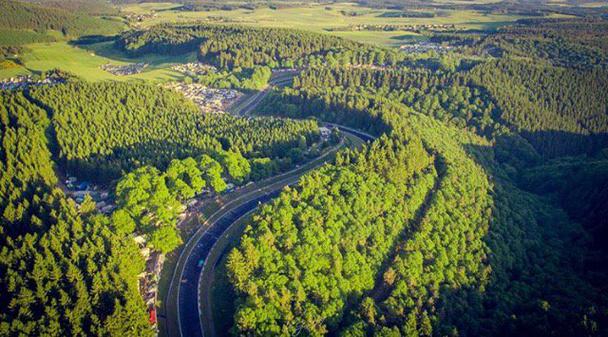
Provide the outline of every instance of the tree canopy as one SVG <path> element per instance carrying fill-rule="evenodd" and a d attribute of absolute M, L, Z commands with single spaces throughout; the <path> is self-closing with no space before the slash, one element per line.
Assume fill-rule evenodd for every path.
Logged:
<path fill-rule="evenodd" d="M 296 146 L 302 135 L 311 143 L 319 138 L 318 128 L 315 122 L 272 118 L 245 119 L 223 114 L 203 114 L 189 101 L 178 93 L 149 84 L 120 83 L 89 83 L 78 81 L 67 85 L 32 89 L 30 96 L 52 111 L 52 120 L 57 142 L 59 162 L 70 172 L 77 172 L 80 177 L 102 182 L 107 182 L 143 165 L 151 165 L 164 170 L 173 159 L 179 159 L 228 150 L 248 157 L 281 159 L 290 148 Z"/>
<path fill-rule="evenodd" d="M 508 68 L 529 65 L 515 61 L 497 61 L 507 65 L 492 67 L 493 62 L 481 63 L 470 72 L 337 68 L 310 68 L 302 72 L 292 86 L 273 93 L 257 112 L 294 117 L 312 116 L 366 130 L 381 137 L 360 153 L 345 152 L 332 164 L 304 178 L 296 188 L 284 191 L 279 199 L 256 214 L 241 241 L 227 260 L 228 273 L 239 296 L 235 318 L 237 333 L 265 336 L 270 335 L 414 336 L 603 335 L 607 300 L 596 285 L 606 281 L 606 269 L 589 266 L 600 251 L 582 238 L 591 233 L 551 201 L 526 191 L 527 187 L 511 177 L 543 162 L 541 158 L 559 155 L 569 151 L 592 155 L 602 143 L 566 149 L 567 139 L 555 138 L 550 142 L 538 142 L 525 131 L 525 122 L 516 127 L 518 113 L 539 120 L 530 124 L 540 130 L 552 129 L 563 115 L 568 122 L 554 127 L 567 131 L 569 123 L 588 126 L 587 131 L 569 130 L 582 134 L 607 132 L 599 113 L 607 107 L 602 94 L 585 96 L 602 88 L 599 69 L 589 70 L 585 78 L 559 86 L 569 70 L 549 67 L 513 75 Z M 418 155 L 399 156 L 399 147 L 386 146 L 387 139 L 398 142 L 419 142 L 429 158 L 434 158 L 427 180 L 408 175 L 411 157 L 424 164 Z M 409 222 L 391 216 L 390 210 L 376 208 L 373 199 L 359 203 L 357 198 L 366 198 L 367 187 L 358 181 L 372 182 L 380 198 L 393 195 L 384 189 L 395 181 L 405 181 L 395 189 L 398 201 L 383 200 L 382 205 L 403 205 L 398 216 L 413 215 Z M 587 209 L 598 211 L 593 205 L 605 199 L 601 177 L 588 172 L 573 177 L 570 187 L 585 182 L 601 183 L 597 188 L 573 188 L 573 193 L 592 203 Z M 526 95 L 544 97 L 519 110 L 509 107 L 518 100 L 515 80 L 527 84 Z M 546 176 L 538 175 L 547 168 L 539 165 L 526 179 L 547 182 L 559 197 L 569 198 L 564 189 L 557 189 Z M 367 236 L 364 228 L 373 228 L 379 241 L 391 242 L 386 250 Z M 345 259 L 369 248 L 371 255 L 364 255 L 348 265 Z M 353 192 L 353 201 L 340 204 L 332 200 L 346 198 Z M 397 226 L 399 235 L 394 236 L 383 226 Z M 497 74 L 480 81 L 484 69 Z M 533 87 L 529 81 L 533 79 L 546 86 Z M 535 106 L 554 104 L 544 112 Z M 360 163 L 366 163 L 361 171 L 353 170 Z M 583 191 L 598 191 L 592 195 L 577 194 Z M 358 229 L 357 235 L 349 236 L 350 230 Z M 498 89 L 504 78 L 505 88 Z M 419 197 L 410 199 L 407 192 Z"/>
<path fill-rule="evenodd" d="M 2 142 L 0 168 L 0 242 L 0 304 L 3 309 L 0 313 L 0 334 L 10 336 L 28 335 L 47 336 L 121 336 L 128 335 L 151 336 L 144 304 L 137 288 L 137 276 L 145 266 L 135 242 L 123 231 L 111 231 L 111 218 L 93 212 L 85 205 L 80 209 L 55 186 L 57 181 L 46 132 L 51 123 L 45 111 L 32 103 L 21 93 L 0 92 L 0 133 Z"/>

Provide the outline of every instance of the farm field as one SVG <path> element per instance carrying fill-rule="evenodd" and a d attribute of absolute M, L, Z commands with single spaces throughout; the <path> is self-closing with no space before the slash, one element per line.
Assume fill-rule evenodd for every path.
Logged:
<path fill-rule="evenodd" d="M 592 8 L 597 8 L 608 7 L 608 1 L 598 1 L 596 2 L 588 2 L 584 4 L 583 3 L 583 7 Z"/>
<path fill-rule="evenodd" d="M 348 3 L 327 5 L 311 4 L 304 4 L 300 6 L 275 9 L 263 7 L 252 10 L 245 9 L 200 11 L 185 11 L 177 10 L 181 6 L 173 3 L 143 3 L 120 6 L 122 13 L 145 14 L 155 13 L 154 17 L 149 18 L 137 24 L 141 29 L 162 23 L 202 21 L 212 23 L 217 22 L 265 27 L 293 28 L 334 35 L 364 43 L 390 47 L 397 47 L 405 43 L 427 40 L 427 36 L 409 31 L 346 31 L 334 30 L 352 25 L 368 24 L 372 25 L 395 24 L 409 24 L 413 25 L 432 24 L 454 24 L 458 29 L 493 30 L 524 17 L 516 15 L 489 15 L 470 10 L 448 11 L 437 12 L 434 18 L 417 18 L 383 17 L 389 10 L 367 8 Z M 93 81 L 106 80 L 149 80 L 162 82 L 181 79 L 183 75 L 170 69 L 173 63 L 193 62 L 195 55 L 171 57 L 159 56 L 150 56 L 135 58 L 129 58 L 113 48 L 111 42 L 107 42 L 77 47 L 63 41 L 59 35 L 52 32 L 45 34 L 49 39 L 56 38 L 58 42 L 33 43 L 25 44 L 27 52 L 20 56 L 25 66 L 16 68 L 0 69 L 0 79 L 19 75 L 34 74 L 56 68 L 66 70 L 84 79 Z M 100 69 L 100 66 L 109 62 L 119 65 L 141 62 L 150 64 L 142 73 L 125 76 L 117 76 Z M 39 36 L 39 33 L 29 32 L 23 38 L 24 42 Z M 355 16 L 346 15 L 354 12 Z"/>
<path fill-rule="evenodd" d="M 134 13 L 141 14 L 153 12 L 157 15 L 140 23 L 141 27 L 148 27 L 156 24 L 168 22 L 184 22 L 199 21 L 233 23 L 264 27 L 273 27 L 292 28 L 333 34 L 357 41 L 387 46 L 397 46 L 401 44 L 403 37 L 418 34 L 401 31 L 328 31 L 333 29 L 362 24 L 380 25 L 385 24 L 409 24 L 413 25 L 430 24 L 453 24 L 462 29 L 476 29 L 483 30 L 494 29 L 525 17 L 516 15 L 488 15 L 472 10 L 444 11 L 437 12 L 435 17 L 429 18 L 417 18 L 383 17 L 385 13 L 395 11 L 389 10 L 367 8 L 348 3 L 327 5 L 317 4 L 309 4 L 293 7 L 273 9 L 266 7 L 258 8 L 254 10 L 243 9 L 202 11 L 191 11 L 171 10 L 180 7 L 173 4 L 162 3 L 156 4 L 142 4 L 126 5 L 120 8 L 125 13 Z M 356 13 L 353 17 L 348 13 Z"/>

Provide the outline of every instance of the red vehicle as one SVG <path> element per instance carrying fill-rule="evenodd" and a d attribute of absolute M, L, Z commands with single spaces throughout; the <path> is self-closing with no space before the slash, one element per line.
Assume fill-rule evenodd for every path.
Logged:
<path fill-rule="evenodd" d="M 149 310 L 149 321 L 151 325 L 155 325 L 157 322 L 156 310 L 155 307 L 151 307 Z"/>

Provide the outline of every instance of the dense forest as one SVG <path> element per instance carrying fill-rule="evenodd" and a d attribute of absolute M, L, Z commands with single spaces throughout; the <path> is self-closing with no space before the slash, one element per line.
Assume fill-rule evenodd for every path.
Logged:
<path fill-rule="evenodd" d="M 91 84 L 79 81 L 64 85 L 31 90 L 29 96 L 51 112 L 57 146 L 59 163 L 71 173 L 77 173 L 80 177 L 102 182 L 107 182 L 143 165 L 150 165 L 163 169 L 167 167 L 172 159 L 181 159 L 224 150 L 241 153 L 250 158 L 271 158 L 289 166 L 289 150 L 297 146 L 303 136 L 309 145 L 318 139 L 318 128 L 314 121 L 296 121 L 278 118 L 244 119 L 227 115 L 202 114 L 195 105 L 181 95 L 158 86 L 143 84 L 109 83 Z"/>
<path fill-rule="evenodd" d="M 268 118 L 245 119 L 228 116 L 203 114 L 181 95 L 158 86 L 133 83 L 90 83 L 72 80 L 64 84 L 21 91 L 0 91 L 1 150 L 0 155 L 0 208 L 1 222 L 0 303 L 4 309 L 0 314 L 0 334 L 9 336 L 26 335 L 55 336 L 77 335 L 86 336 L 153 336 L 137 283 L 145 263 L 132 237 L 134 233 L 146 235 L 149 248 L 166 253 L 181 245 L 182 239 L 175 226 L 187 200 L 206 190 L 221 193 L 229 182 L 240 184 L 272 175 L 302 159 L 307 142 L 318 141 L 319 132 L 316 122 Z M 88 196 L 79 206 L 59 188 L 56 172 L 66 169 L 77 176 L 107 183 L 116 178 L 114 195 L 117 208 L 112 214 L 102 215 L 96 209 L 94 201 Z"/>
<path fill-rule="evenodd" d="M 471 85 L 467 78 L 461 75 L 447 72 L 436 72 L 424 69 L 410 69 L 404 68 L 400 70 L 387 69 L 382 71 L 366 68 L 356 68 L 336 67 L 334 68 L 309 68 L 302 75 L 294 80 L 293 90 L 285 90 L 286 94 L 293 95 L 299 95 L 307 90 L 318 90 L 319 95 L 323 90 L 322 84 L 337 88 L 333 91 L 324 95 L 329 99 L 340 96 L 342 100 L 356 99 L 353 103 L 355 110 L 367 106 L 372 102 L 383 100 L 388 100 L 404 104 L 411 108 L 428 113 L 436 119 L 464 128 L 471 129 L 481 135 L 491 137 L 502 131 L 496 124 L 496 119 L 500 117 L 500 112 L 491 97 L 482 87 Z M 310 111 L 322 108 L 315 105 Z"/>
<path fill-rule="evenodd" d="M 113 226 L 118 232 L 130 234 L 135 233 L 145 234 L 149 236 L 148 244 L 154 249 L 166 253 L 170 252 L 179 246 L 182 242 L 180 235 L 176 228 L 179 214 L 183 211 L 183 204 L 195 196 L 200 194 L 206 190 L 220 193 L 227 189 L 226 179 L 236 183 L 241 183 L 249 179 L 252 171 L 249 161 L 237 152 L 221 151 L 214 153 L 215 158 L 205 154 L 195 159 L 191 157 L 182 160 L 173 159 L 167 169 L 163 172 L 152 166 L 141 167 L 123 176 L 117 183 L 115 192 L 118 208 L 112 215 Z"/>
<path fill-rule="evenodd" d="M 527 169 L 521 176 L 521 184 L 530 190 L 540 194 L 551 196 L 569 215 L 573 219 L 580 222 L 585 228 L 589 235 L 591 253 L 585 261 L 585 267 L 597 277 L 594 281 L 598 285 L 605 281 L 601 277 L 603 268 L 606 264 L 606 250 L 608 239 L 608 209 L 605 207 L 608 203 L 608 158 L 605 151 L 593 157 L 584 156 L 574 157 L 566 157 L 552 160 L 546 163 Z"/>
<path fill-rule="evenodd" d="M 314 335 L 326 332 L 326 325 L 335 326 L 339 321 L 349 296 L 373 288 L 374 277 L 380 269 L 384 258 L 403 231 L 413 225 L 416 210 L 425 199 L 437 178 L 433 157 L 426 152 L 419 140 L 406 142 L 386 138 L 367 149 L 364 154 L 346 153 L 339 157 L 336 166 L 326 166 L 303 179 L 296 190 L 287 190 L 271 205 L 265 206 L 255 218 L 255 225 L 248 228 L 242 239 L 241 248 L 230 255 L 228 264 L 236 289 L 248 295 L 235 319 L 240 333 L 259 335 L 295 335 L 300 328 Z M 395 164 L 403 159 L 409 164 L 403 171 L 395 170 Z M 386 154 L 393 157 L 384 163 L 377 160 Z M 409 178 L 417 183 L 408 186 Z"/>
<path fill-rule="evenodd" d="M 296 78 L 293 87 L 281 93 L 281 111 L 289 115 L 294 105 L 301 105 L 306 100 L 312 100 L 305 108 L 309 113 L 327 111 L 321 118 L 336 118 L 343 122 L 354 119 L 350 110 L 357 110 L 377 102 L 398 102 L 447 123 L 474 131 L 478 134 L 500 142 L 504 152 L 529 162 L 537 154 L 547 157 L 596 152 L 608 145 L 608 118 L 605 112 L 608 107 L 608 74 L 602 69 L 579 71 L 556 67 L 535 65 L 526 61 L 503 60 L 479 64 L 467 72 L 437 72 L 421 69 L 384 70 L 343 68 L 313 68 L 306 70 L 301 78 Z M 339 111 L 340 116 L 331 116 L 337 103 L 346 105 L 349 110 Z M 364 118 L 357 127 L 368 128 Z M 327 91 L 323 85 L 336 86 L 335 90 Z M 513 149 L 512 142 L 519 143 L 523 148 Z M 529 144 L 526 148 L 524 138 Z"/>
<path fill-rule="evenodd" d="M 484 50 L 492 54 L 508 55 L 528 58 L 533 57 L 554 65 L 578 68 L 587 68 L 599 66 L 604 68 L 608 67 L 608 39 L 606 35 L 608 24 L 605 20 L 589 18 L 585 19 L 576 18 L 572 19 L 533 19 L 519 20 L 517 25 L 506 27 L 496 34 L 490 34 L 475 48 Z"/>
<path fill-rule="evenodd" d="M 208 86 L 215 88 L 233 88 L 248 91 L 262 90 L 267 86 L 272 76 L 272 72 L 270 68 L 266 66 L 253 66 L 255 67 L 241 69 L 230 71 L 226 70 L 220 71 L 211 71 L 205 74 L 195 76 L 191 77 L 193 82 L 199 83 Z"/>
<path fill-rule="evenodd" d="M 0 168 L 0 229 L 1 233 L 0 268 L 0 304 L 3 309 L 0 313 L 0 334 L 7 336 L 33 335 L 42 336 L 90 335 L 119 336 L 132 335 L 151 336 L 144 304 L 137 288 L 137 276 L 143 269 L 144 262 L 134 242 L 129 236 L 111 230 L 110 219 L 95 212 L 94 206 L 84 204 L 79 208 L 56 187 L 57 180 L 45 132 L 51 124 L 46 112 L 29 101 L 21 93 L 1 92 L 0 97 L 0 120 L 2 143 Z"/>
<path fill-rule="evenodd" d="M 300 72 L 287 87 L 275 87 L 255 111 L 261 116 L 241 118 L 225 114 L 204 114 L 182 95 L 158 85 L 130 82 L 84 82 L 74 78 L 57 85 L 0 92 L 0 322 L 0 336 L 154 336 L 136 282 L 145 264 L 131 236 L 144 234 L 148 248 L 167 254 L 183 243 L 177 225 L 186 203 L 198 194 L 226 192 L 229 183 L 237 185 L 272 176 L 314 155 L 307 147 L 320 139 L 319 120 L 338 123 L 374 134 L 376 139 L 357 148 L 339 150 L 334 160 L 309 173 L 253 214 L 242 236 L 225 258 L 228 278 L 235 293 L 233 335 L 270 336 L 412 337 L 417 336 L 608 336 L 607 252 L 608 234 L 608 83 L 606 21 L 594 18 L 523 20 L 495 32 L 468 32 L 430 36 L 431 43 L 459 43 L 454 52 L 409 55 L 401 51 L 370 46 L 331 36 L 287 29 L 197 24 L 166 24 L 120 34 L 114 46 L 131 55 L 197 53 L 199 61 L 215 65 L 219 71 L 185 78 L 213 87 L 261 90 L 270 79 L 271 69 L 295 68 Z M 59 31 L 76 36 L 97 24 L 97 19 L 32 5 L 1 3 L 20 23 L 0 22 L 0 27 Z M 117 209 L 108 215 L 100 214 L 89 196 L 79 206 L 60 189 L 59 173 L 101 183 L 110 189 Z M 359 1 L 377 7 L 392 7 L 400 17 L 422 2 Z M 515 12 L 546 16 L 548 8 L 533 3 L 517 9 L 517 2 L 503 4 Z M 476 6 L 487 13 L 499 13 L 499 4 L 453 4 L 443 8 Z M 24 49 L 2 48 L 5 59 Z"/>
<path fill-rule="evenodd" d="M 501 119 L 520 133 L 544 156 L 551 157 L 564 155 L 597 152 L 608 145 L 608 116 L 606 112 L 608 108 L 608 73 L 605 69 L 576 70 L 558 67 L 537 65 L 524 61 L 498 61 L 487 63 L 474 68 L 470 75 L 473 82 L 486 88 L 502 111 Z"/>
<path fill-rule="evenodd" d="M 562 336 L 603 334 L 606 302 L 597 285 L 605 282 L 606 268 L 596 267 L 592 276 L 583 271 L 597 253 L 586 242 L 587 231 L 551 202 L 524 191 L 508 178 L 513 168 L 499 163 L 500 153 L 508 148 L 495 148 L 496 140 L 476 121 L 495 118 L 493 110 L 501 111 L 500 103 L 480 87 L 475 95 L 464 93 L 472 88 L 453 89 L 450 99 L 441 99 L 441 90 L 426 91 L 439 96 L 435 110 L 406 97 L 410 88 L 414 98 L 419 81 L 406 72 L 400 77 L 381 70 L 321 70 L 309 69 L 294 80 L 294 88 L 286 88 L 269 99 L 260 113 L 284 113 L 293 117 L 315 116 L 405 140 L 415 135 L 436 159 L 436 183 L 423 207 L 415 201 L 405 203 L 419 213 L 417 221 L 401 227 L 404 234 L 395 242 L 389 251 L 382 251 L 382 268 L 355 269 L 346 277 L 341 266 L 324 273 L 327 282 L 318 284 L 308 269 L 323 271 L 322 258 L 313 258 L 319 244 L 314 244 L 303 234 L 312 226 L 328 230 L 328 246 L 341 246 L 331 243 L 331 237 L 344 238 L 330 216 L 345 207 L 334 207 L 332 203 L 308 201 L 301 194 L 312 188 L 305 178 L 295 190 L 286 191 L 277 202 L 256 216 L 241 243 L 228 259 L 228 269 L 235 287 L 241 296 L 235 318 L 237 331 L 259 335 L 288 335 L 301 328 L 311 335 L 338 334 L 345 336 L 516 335 L 547 335 Z M 407 160 L 393 161 L 399 151 L 374 150 L 379 153 L 373 160 L 380 168 L 385 160 L 392 169 L 409 167 Z M 341 218 L 353 217 L 364 228 L 378 225 L 361 215 L 373 212 L 372 202 L 362 210 L 354 210 Z M 480 112 L 478 118 L 463 118 L 461 122 L 450 122 L 458 113 L 459 102 L 473 106 L 459 111 Z M 376 280 L 353 289 L 338 286 L 349 277 Z M 414 193 L 426 193 L 429 184 L 418 184 L 415 178 L 405 179 Z M 320 256 L 333 256 L 328 261 L 339 261 L 354 250 L 338 250 L 329 255 L 319 248 Z M 318 221 L 303 221 L 298 207 L 302 201 L 307 214 L 318 217 Z M 367 162 L 368 151 L 362 151 L 344 162 Z M 436 119 L 441 107 L 452 114 L 445 124 Z M 293 223 L 293 234 L 286 234 L 278 223 Z M 262 285 L 255 276 L 271 272 L 282 276 L 265 278 Z M 337 160 L 335 170 L 347 172 L 353 169 Z M 340 243 L 368 246 L 371 239 L 350 243 L 348 237 Z M 363 177 L 377 170 L 373 165 L 357 173 Z M 441 77 L 424 83 L 424 88 L 442 83 Z M 520 163 L 533 166 L 537 161 L 521 156 Z M 271 251 L 262 242 L 275 242 Z M 301 304 L 297 298 L 314 298 Z M 534 148 L 528 148 L 534 160 Z M 442 101 L 454 103 L 444 107 Z M 371 148 L 383 143 L 379 139 Z M 596 195 L 599 204 L 603 197 Z"/>
<path fill-rule="evenodd" d="M 275 91 L 257 112 L 303 118 L 312 116 L 384 135 L 361 153 L 344 153 L 335 163 L 311 175 L 255 215 L 238 247 L 231 253 L 227 263 L 229 277 L 240 296 L 235 317 L 235 333 L 259 335 L 290 335 L 302 332 L 311 335 L 372 336 L 412 336 L 605 335 L 606 299 L 601 290 L 606 281 L 604 251 L 606 228 L 602 216 L 606 197 L 605 166 L 607 92 L 603 67 L 568 68 L 556 63 L 540 63 L 505 58 L 498 61 L 481 62 L 470 70 L 445 69 L 439 71 L 422 68 L 383 69 L 343 67 L 312 67 L 301 72 L 291 87 Z M 416 213 L 415 217 L 391 221 L 402 234 L 396 235 L 392 226 L 369 235 L 367 228 L 386 228 L 366 216 L 377 210 L 373 202 L 358 202 L 366 193 L 359 193 L 350 201 L 339 198 L 349 194 L 338 192 L 322 198 L 325 189 L 341 191 L 345 187 L 365 192 L 367 188 L 336 178 L 346 176 L 353 181 L 374 181 L 375 174 L 383 178 L 376 191 L 391 184 L 391 173 L 381 169 L 386 166 L 408 172 L 409 158 L 428 163 L 419 153 L 400 158 L 399 147 L 386 146 L 387 138 L 408 144 L 420 142 L 428 156 L 435 158 L 431 181 L 419 180 L 420 176 L 403 174 L 407 187 L 401 187 L 399 201 L 405 201 L 401 216 Z M 545 158 L 553 158 L 571 154 L 583 156 L 546 162 Z M 344 225 L 333 217 L 336 213 L 355 224 Z M 349 237 L 350 228 L 358 228 L 360 236 Z M 378 241 L 390 242 L 390 248 L 376 246 Z M 306 235 L 310 230 L 320 236 Z M 383 205 L 397 205 L 386 200 Z"/>
<path fill-rule="evenodd" d="M 133 55 L 139 55 L 147 53 L 176 54 L 194 51 L 198 51 L 200 59 L 222 68 L 251 68 L 255 65 L 263 65 L 273 68 L 285 68 L 302 67 L 308 65 L 321 65 L 325 63 L 395 65 L 403 55 L 393 50 L 379 48 L 327 35 L 289 29 L 247 27 L 231 25 L 207 25 L 201 24 L 175 25 L 163 24 L 145 30 L 125 32 L 116 42 L 118 47 Z"/>

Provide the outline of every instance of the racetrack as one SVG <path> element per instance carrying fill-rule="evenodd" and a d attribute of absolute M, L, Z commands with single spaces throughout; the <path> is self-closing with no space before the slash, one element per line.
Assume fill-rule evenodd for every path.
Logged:
<path fill-rule="evenodd" d="M 215 336 L 211 308 L 209 304 L 209 291 L 204 291 L 202 295 L 199 289 L 208 289 L 208 284 L 202 284 L 210 278 L 204 277 L 204 273 L 212 272 L 221 254 L 210 254 L 213 250 L 224 249 L 225 245 L 216 248 L 219 239 L 226 230 L 238 219 L 257 208 L 260 203 L 264 203 L 277 196 L 284 187 L 296 183 L 302 175 L 324 164 L 344 143 L 340 144 L 304 166 L 268 179 L 257 189 L 245 192 L 230 200 L 212 214 L 185 243 L 175 266 L 165 301 L 166 308 L 165 313 L 163 334 L 167 336 L 194 337 L 206 337 Z M 272 88 L 268 88 L 263 92 L 259 92 L 239 106 L 237 114 L 244 115 L 249 114 Z M 350 138 L 356 138 L 360 141 L 372 141 L 375 137 L 363 132 L 339 125 L 331 124 L 325 124 L 329 127 L 337 127 Z M 288 75 L 271 82 L 271 85 L 283 85 L 293 77 Z M 212 262 L 208 257 L 214 257 Z"/>
<path fill-rule="evenodd" d="M 161 330 L 165 336 L 190 336 L 190 334 L 182 333 L 182 329 L 189 329 L 190 325 L 199 323 L 198 318 L 194 321 L 181 317 L 185 314 L 189 319 L 192 312 L 199 318 L 197 305 L 198 293 L 196 289 L 196 285 L 201 267 L 198 263 L 207 256 L 209 249 L 232 221 L 248 211 L 256 207 L 258 203 L 267 201 L 284 187 L 297 182 L 300 176 L 321 165 L 333 157 L 337 150 L 343 146 L 345 142 L 340 142 L 339 144 L 329 149 L 322 155 L 308 163 L 298 168 L 273 177 L 253 185 L 256 189 L 244 189 L 232 193 L 238 193 L 230 198 L 203 223 L 183 246 L 172 275 L 165 301 L 166 315 L 163 326 Z M 227 226 L 224 221 L 230 222 Z"/>
<path fill-rule="evenodd" d="M 232 238 L 226 237 L 219 238 L 236 221 L 247 213 L 255 209 L 257 205 L 254 205 L 252 208 L 246 207 L 233 216 L 230 216 L 231 223 L 227 224 L 222 224 L 223 228 L 221 233 L 212 238 L 213 242 L 210 247 L 200 247 L 204 252 L 205 261 L 202 269 L 197 269 L 200 273 L 198 280 L 198 293 L 193 289 L 188 296 L 196 294 L 199 303 L 197 313 L 201 313 L 199 317 L 190 316 L 184 319 L 189 321 L 188 325 L 195 326 L 194 321 L 198 318 L 201 322 L 195 321 L 200 324 L 201 331 L 197 334 L 184 334 L 181 336 L 196 336 L 213 337 L 217 336 L 217 332 L 214 326 L 213 311 L 211 300 L 211 287 L 210 287 L 217 264 L 224 253 Z M 365 142 L 375 139 L 373 136 L 363 132 L 339 125 L 326 123 L 326 126 L 332 127 L 336 127 L 351 137 L 355 137 Z M 191 268 L 195 270 L 196 261 L 200 261 L 195 258 L 190 261 Z M 279 191 L 270 194 L 271 197 L 277 196 Z M 190 299 L 183 298 L 184 300 L 194 302 Z M 293 183 L 298 181 L 294 178 Z"/>
<path fill-rule="evenodd" d="M 201 326 L 198 301 L 199 278 L 204 262 L 218 239 L 222 234 L 231 224 L 242 216 L 254 209 L 261 203 L 266 202 L 275 197 L 280 193 L 280 189 L 274 191 L 250 200 L 235 207 L 222 215 L 219 219 L 214 222 L 200 239 L 188 257 L 182 274 L 178 300 L 179 304 L 179 315 L 181 336 L 203 337 L 203 332 Z"/>

